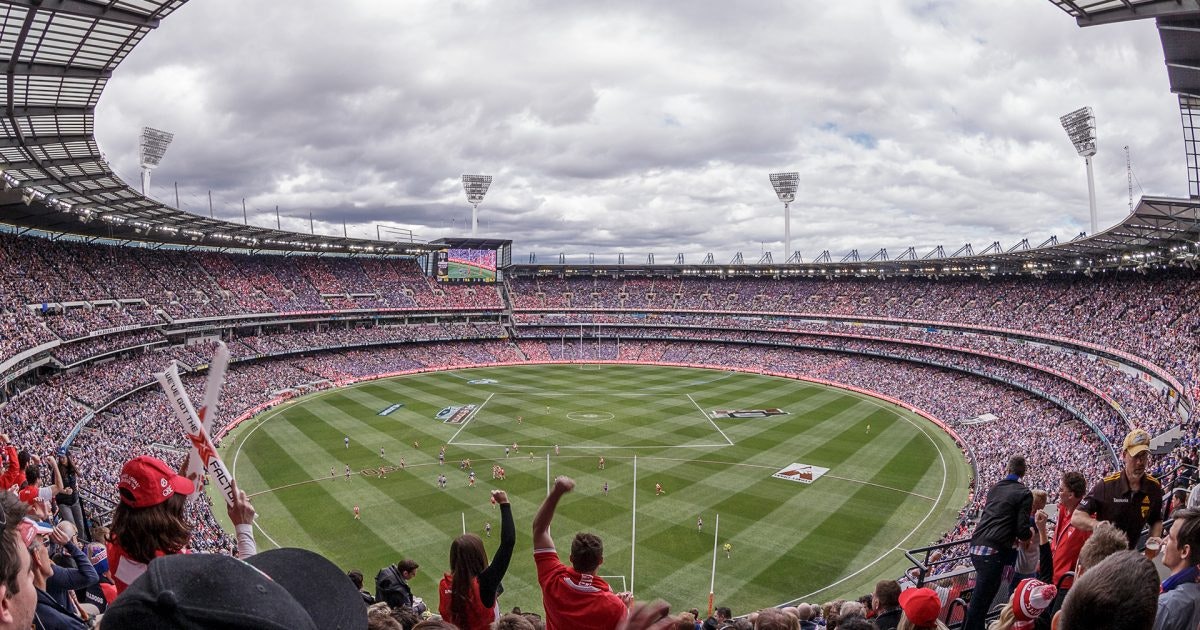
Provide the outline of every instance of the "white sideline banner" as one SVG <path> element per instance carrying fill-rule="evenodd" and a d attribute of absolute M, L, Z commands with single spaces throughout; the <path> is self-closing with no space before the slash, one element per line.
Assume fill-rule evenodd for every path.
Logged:
<path fill-rule="evenodd" d="M 771 475 L 771 477 L 792 481 L 808 484 L 812 483 L 829 471 L 829 469 L 800 463 L 794 463 Z"/>

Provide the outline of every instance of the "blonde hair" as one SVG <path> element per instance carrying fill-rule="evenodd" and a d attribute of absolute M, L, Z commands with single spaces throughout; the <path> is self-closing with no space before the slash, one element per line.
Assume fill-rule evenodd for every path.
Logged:
<path fill-rule="evenodd" d="M 1015 622 L 1015 615 L 1012 602 L 1010 601 L 1003 606 L 998 619 L 994 621 L 986 630 L 1011 630 Z"/>
<path fill-rule="evenodd" d="M 918 626 L 908 619 L 906 615 L 902 613 L 900 620 L 895 630 L 950 630 L 940 619 L 935 621 L 935 625 Z"/>

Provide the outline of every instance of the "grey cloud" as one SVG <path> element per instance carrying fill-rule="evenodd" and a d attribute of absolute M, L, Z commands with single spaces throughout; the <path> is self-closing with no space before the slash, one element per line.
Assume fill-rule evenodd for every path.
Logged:
<path fill-rule="evenodd" d="M 821 4 L 772 1 L 748 8 L 711 0 L 683 4 L 552 2 L 544 0 L 504 3 L 347 1 L 334 12 L 312 0 L 279 3 L 209 0 L 187 4 L 144 41 L 113 78 L 100 104 L 96 130 L 118 173 L 136 182 L 136 130 L 148 123 L 177 133 L 155 180 L 155 196 L 171 200 L 178 180 L 185 209 L 207 213 L 207 191 L 219 199 L 217 213 L 240 219 L 240 199 L 245 196 L 254 221 L 272 224 L 277 203 L 288 225 L 306 227 L 310 210 L 326 230 L 372 235 L 376 221 L 408 227 L 428 238 L 467 233 L 470 212 L 456 178 L 465 171 L 497 176 L 479 215 L 482 232 L 516 240 L 516 251 L 676 252 L 782 251 L 782 211 L 767 182 L 766 173 L 787 168 L 801 171 L 801 194 L 794 207 L 793 245 L 808 253 L 931 245 L 1069 237 L 1087 225 L 1084 171 L 1056 118 L 1083 103 L 1097 108 L 1102 149 L 1095 161 L 1102 219 L 1109 224 L 1125 215 L 1125 144 L 1131 145 L 1138 182 L 1150 194 L 1186 194 L 1177 107 L 1167 89 L 1159 45 L 1150 22 L 1082 29 L 1048 2 L 1019 3 L 999 11 L 986 4 L 889 0 Z"/>

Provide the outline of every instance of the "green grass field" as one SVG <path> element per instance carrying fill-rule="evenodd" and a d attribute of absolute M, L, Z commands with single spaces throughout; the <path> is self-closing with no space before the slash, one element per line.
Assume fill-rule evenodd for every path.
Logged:
<path fill-rule="evenodd" d="M 492 487 L 509 492 L 517 525 L 517 545 L 500 606 L 542 611 L 532 558 L 530 523 L 554 475 L 574 476 L 578 487 L 562 501 L 552 530 L 563 561 L 575 531 L 592 530 L 605 540 L 606 560 L 600 571 L 616 589 L 632 588 L 639 599 L 662 597 L 676 609 L 706 606 L 714 554 L 714 530 L 719 520 L 718 544 L 732 543 L 731 558 L 716 554 L 715 600 L 740 612 L 796 599 L 819 601 L 868 592 L 879 577 L 897 577 L 907 566 L 901 550 L 927 544 L 951 526 L 966 497 L 970 469 L 950 438 L 931 424 L 887 403 L 833 388 L 753 374 L 641 366 L 520 366 L 434 373 L 367 383 L 298 399 L 246 423 L 224 441 L 223 456 L 259 511 L 259 549 L 297 545 L 321 552 L 346 569 L 359 568 L 371 579 L 383 565 L 411 556 L 422 565 L 412 589 L 436 607 L 436 582 L 447 568 L 449 541 L 465 529 L 483 535 L 485 522 L 494 524 L 489 553 L 498 545 L 499 517 L 487 498 Z M 770 476 L 793 462 L 826 467 L 830 471 L 809 485 Z M 790 413 L 766 418 L 711 419 L 713 409 L 760 409 L 776 407 Z M 467 423 L 456 425 L 434 419 L 442 408 L 468 404 L 481 406 Z M 470 457 L 479 480 L 471 489 L 458 461 Z M 507 481 L 492 481 L 489 469 L 497 461 L 507 469 Z M 408 468 L 379 477 L 380 465 L 396 465 L 403 456 Z M 447 464 L 439 467 L 436 453 L 447 443 Z M 439 472 L 450 477 L 447 490 L 436 487 Z M 504 446 L 516 442 L 521 449 L 505 459 Z M 396 402 L 404 405 L 386 417 L 377 414 Z M 355 504 L 362 507 L 362 521 L 352 518 Z M 355 473 L 348 481 L 342 472 L 347 463 Z M 601 454 L 607 459 L 606 470 L 596 469 Z M 655 497 L 656 482 L 667 491 Z"/>

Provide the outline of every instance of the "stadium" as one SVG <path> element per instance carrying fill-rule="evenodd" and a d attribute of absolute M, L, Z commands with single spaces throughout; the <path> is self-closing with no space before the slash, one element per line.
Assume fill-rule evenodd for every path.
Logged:
<path fill-rule="evenodd" d="M 54 479 L 53 452 L 69 452 L 78 473 L 74 517 L 63 500 L 57 517 L 86 530 L 110 523 L 121 504 L 122 465 L 143 454 L 182 467 L 198 443 L 182 426 L 158 376 L 174 363 L 188 400 L 206 403 L 219 346 L 230 352 L 218 403 L 201 416 L 229 470 L 254 503 L 257 551 L 302 547 L 368 576 L 407 557 L 422 566 L 410 585 L 434 613 L 451 540 L 475 532 L 494 554 L 501 517 L 486 490 L 505 491 L 516 523 L 516 546 L 497 606 L 545 615 L 529 527 L 560 474 L 579 484 L 563 500 L 553 529 L 561 556 L 573 532 L 591 530 L 605 541 L 598 577 L 644 601 L 662 598 L 678 611 L 728 606 L 740 617 L 761 609 L 816 606 L 826 627 L 837 626 L 836 601 L 857 601 L 884 580 L 936 590 L 940 622 L 961 628 L 977 581 L 969 540 L 1013 454 L 1025 456 L 1024 485 L 1048 493 L 1053 511 L 1064 472 L 1077 471 L 1091 484 L 1120 469 L 1131 430 L 1149 433 L 1150 470 L 1168 492 L 1196 484 L 1200 305 L 1200 152 L 1195 134 L 1200 103 L 1200 9 L 1173 0 L 1057 1 L 1066 29 L 1154 18 L 1182 120 L 1188 197 L 1141 196 L 1121 222 L 1069 240 L 975 248 L 833 253 L 758 260 L 675 262 L 513 259 L 513 238 L 446 237 L 426 242 L 322 235 L 220 220 L 151 198 L 117 176 L 95 138 L 95 108 L 114 70 L 187 0 L 2 0 L 7 83 L 0 156 L 0 258 L 3 262 L 0 434 L 17 449 L 42 458 L 42 480 Z M 187 504 L 190 552 L 233 555 L 239 542 L 211 475 L 204 493 Z M 1081 156 L 1094 155 L 1095 123 L 1078 111 L 1064 125 Z M 142 144 L 147 169 L 161 157 L 170 136 L 148 128 Z M 795 181 L 771 176 L 781 202 L 796 200 Z M 478 207 L 487 182 L 464 174 L 469 201 Z M 1137 547 L 1159 542 L 1148 527 Z"/>

